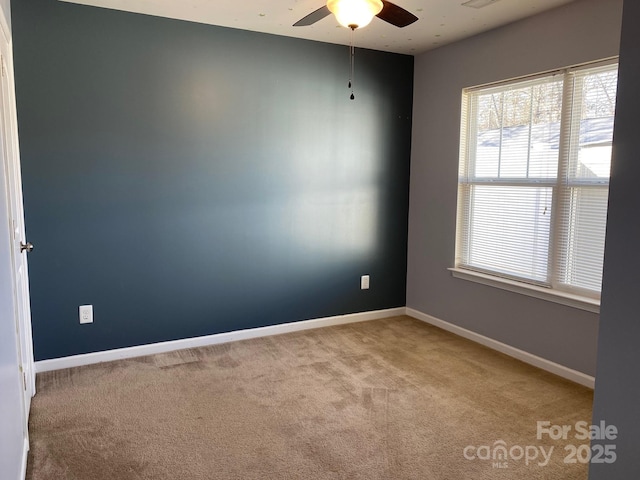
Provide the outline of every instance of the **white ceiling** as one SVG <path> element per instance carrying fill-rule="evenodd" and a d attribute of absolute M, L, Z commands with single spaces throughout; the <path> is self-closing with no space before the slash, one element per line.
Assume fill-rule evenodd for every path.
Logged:
<path fill-rule="evenodd" d="M 396 0 L 395 3 L 419 17 L 417 22 L 404 28 L 398 28 L 376 18 L 366 27 L 355 32 L 354 42 L 357 47 L 414 55 L 541 12 L 575 0 L 500 0 L 481 9 L 465 7 L 460 5 L 467 0 Z M 324 0 L 60 0 L 68 2 L 223 26 L 332 43 L 348 45 L 350 36 L 349 30 L 339 26 L 334 17 L 330 16 L 311 26 L 303 27 L 292 27 L 295 22 L 323 5 Z"/>

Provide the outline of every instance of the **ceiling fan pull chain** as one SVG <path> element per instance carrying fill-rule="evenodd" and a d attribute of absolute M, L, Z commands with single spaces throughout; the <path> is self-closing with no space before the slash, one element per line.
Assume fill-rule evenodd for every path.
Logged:
<path fill-rule="evenodd" d="M 350 100 L 354 100 L 355 98 L 353 85 L 354 81 L 354 73 L 355 69 L 354 66 L 355 56 L 354 37 L 354 33 L 355 29 L 352 25 L 351 29 L 350 44 L 350 72 L 349 87 L 351 90 Z"/>

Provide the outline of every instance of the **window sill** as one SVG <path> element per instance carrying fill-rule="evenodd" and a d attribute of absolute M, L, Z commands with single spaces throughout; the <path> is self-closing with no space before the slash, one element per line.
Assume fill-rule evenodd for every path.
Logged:
<path fill-rule="evenodd" d="M 462 279 L 498 288 L 513 292 L 564 305 L 595 313 L 600 313 L 600 304 L 599 300 L 578 295 L 528 284 L 468 270 L 457 268 L 449 268 L 453 277 Z"/>

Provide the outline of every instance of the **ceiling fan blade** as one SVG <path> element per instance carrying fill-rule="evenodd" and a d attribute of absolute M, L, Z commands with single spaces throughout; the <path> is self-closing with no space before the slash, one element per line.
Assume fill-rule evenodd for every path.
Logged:
<path fill-rule="evenodd" d="M 386 0 L 382 0 L 383 8 L 381 12 L 377 14 L 377 17 L 393 25 L 401 28 L 409 25 L 418 20 L 418 17 L 406 10 Z"/>
<path fill-rule="evenodd" d="M 313 24 L 331 14 L 330 10 L 329 10 L 325 4 L 324 6 L 311 13 L 300 20 L 292 26 L 308 26 Z"/>

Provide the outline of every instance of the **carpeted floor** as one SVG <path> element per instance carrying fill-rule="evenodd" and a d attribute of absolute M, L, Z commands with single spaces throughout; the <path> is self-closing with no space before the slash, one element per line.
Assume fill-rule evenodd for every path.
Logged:
<path fill-rule="evenodd" d="M 587 479 L 587 467 L 582 464 L 564 464 L 568 445 L 580 446 L 571 433 L 567 440 L 536 439 L 537 420 L 572 426 L 578 421 L 591 421 L 592 391 L 408 317 L 401 317 L 327 328 L 39 374 L 30 422 L 31 442 L 27 476 L 29 480 L 228 479 L 368 479 L 474 480 L 497 479 Z M 550 459 L 545 466 L 541 447 Z"/>

